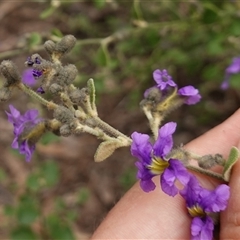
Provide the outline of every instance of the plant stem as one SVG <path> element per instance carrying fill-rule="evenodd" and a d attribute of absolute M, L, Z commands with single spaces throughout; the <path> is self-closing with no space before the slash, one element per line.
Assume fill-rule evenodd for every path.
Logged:
<path fill-rule="evenodd" d="M 222 176 L 221 174 L 215 173 L 211 171 L 207 170 L 201 168 L 196 166 L 189 165 L 185 167 L 188 169 L 199 173 L 201 173 L 205 175 L 209 176 L 222 181 L 225 181 Z"/>

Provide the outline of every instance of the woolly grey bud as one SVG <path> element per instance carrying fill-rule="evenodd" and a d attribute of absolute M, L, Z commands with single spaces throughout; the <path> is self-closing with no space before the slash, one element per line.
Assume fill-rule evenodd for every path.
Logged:
<path fill-rule="evenodd" d="M 198 165 L 202 168 L 207 169 L 209 169 L 215 165 L 220 165 L 224 166 L 225 162 L 224 157 L 223 159 L 222 155 L 218 154 L 212 155 L 208 154 L 210 155 L 205 155 L 201 157 L 198 161 Z"/>
<path fill-rule="evenodd" d="M 74 80 L 76 77 L 78 73 L 78 71 L 75 65 L 71 64 L 68 65 L 64 67 L 64 68 L 68 75 L 68 76 L 65 80 L 66 85 L 70 85 Z"/>
<path fill-rule="evenodd" d="M 56 45 L 53 41 L 49 40 L 45 42 L 44 45 L 45 50 L 51 55 L 55 50 L 56 49 Z"/>
<path fill-rule="evenodd" d="M 14 84 L 21 82 L 21 77 L 17 69 L 17 68 L 13 62 L 8 60 L 3 60 L 0 66 L 0 70 L 3 75 L 6 79 L 7 81 L 5 85 L 5 87 L 8 87 Z"/>
<path fill-rule="evenodd" d="M 0 89 L 0 102 L 3 102 L 8 100 L 11 96 L 11 89 L 10 91 L 9 87 L 4 87 Z"/>
<path fill-rule="evenodd" d="M 78 104 L 85 102 L 86 102 L 86 99 L 88 94 L 88 90 L 87 88 L 83 88 L 80 90 L 81 89 L 77 89 L 71 92 L 69 95 L 70 98 L 73 103 Z"/>
<path fill-rule="evenodd" d="M 60 85 L 56 84 L 58 83 L 53 83 L 49 88 L 49 90 L 52 94 L 56 94 L 64 90 L 63 89 Z"/>
<path fill-rule="evenodd" d="M 70 136 L 71 134 L 72 133 L 70 128 L 68 124 L 65 124 L 61 126 L 60 129 L 60 135 L 66 137 Z"/>
<path fill-rule="evenodd" d="M 68 53 L 74 46 L 76 42 L 76 38 L 72 35 L 67 35 L 63 37 L 56 45 L 55 51 L 62 54 L 62 55 Z"/>
<path fill-rule="evenodd" d="M 57 83 L 62 86 L 70 85 L 74 80 L 77 75 L 78 71 L 74 64 L 70 64 L 66 66 L 61 68 L 58 72 L 56 76 L 55 75 L 56 81 Z"/>
<path fill-rule="evenodd" d="M 63 106 L 60 106 L 55 109 L 53 114 L 54 118 L 61 122 L 61 123 L 65 123 L 69 124 L 75 120 L 74 115 L 74 113 L 67 108 Z"/>
<path fill-rule="evenodd" d="M 214 156 L 216 164 L 224 166 L 226 161 L 225 160 L 221 154 L 215 154 L 215 156 Z"/>
<path fill-rule="evenodd" d="M 159 102 L 161 100 L 162 96 L 162 94 L 160 90 L 156 87 L 152 87 L 152 88 L 147 89 L 144 94 L 144 98 L 151 101 L 155 102 Z"/>

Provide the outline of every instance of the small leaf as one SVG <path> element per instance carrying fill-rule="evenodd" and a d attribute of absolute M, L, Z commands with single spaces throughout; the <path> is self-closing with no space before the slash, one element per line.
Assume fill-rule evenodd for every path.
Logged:
<path fill-rule="evenodd" d="M 40 18 L 42 19 L 45 19 L 52 15 L 56 9 L 55 7 L 50 7 L 46 9 L 40 14 Z"/>
<path fill-rule="evenodd" d="M 113 154 L 116 149 L 122 146 L 121 142 L 118 140 L 107 140 L 109 141 L 102 142 L 99 146 L 95 154 L 94 158 L 95 162 L 100 162 L 104 160 Z"/>
<path fill-rule="evenodd" d="M 70 228 L 69 224 L 64 221 L 63 219 L 56 215 L 51 215 L 47 217 L 45 222 L 46 226 L 46 228 L 50 236 L 50 239 L 66 240 L 74 240 L 75 238 L 71 228 Z"/>
<path fill-rule="evenodd" d="M 37 235 L 33 232 L 31 228 L 27 226 L 18 226 L 18 227 L 14 229 L 11 233 L 11 238 L 12 240 L 16 240 L 31 239 L 31 240 L 38 239 Z"/>
<path fill-rule="evenodd" d="M 33 32 L 30 36 L 28 40 L 30 48 L 31 47 L 32 47 L 40 44 L 42 40 L 42 38 L 40 34 L 36 32 Z"/>
<path fill-rule="evenodd" d="M 224 167 L 222 176 L 225 181 L 229 182 L 231 174 L 231 172 L 232 168 L 237 161 L 238 161 L 239 157 L 239 152 L 238 148 L 234 147 L 232 147 L 230 151 L 230 153 L 227 161 Z"/>
<path fill-rule="evenodd" d="M 90 96 L 90 100 L 91 106 L 93 110 L 96 110 L 95 99 L 96 94 L 95 93 L 95 88 L 94 81 L 92 78 L 88 80 L 87 84 Z"/>

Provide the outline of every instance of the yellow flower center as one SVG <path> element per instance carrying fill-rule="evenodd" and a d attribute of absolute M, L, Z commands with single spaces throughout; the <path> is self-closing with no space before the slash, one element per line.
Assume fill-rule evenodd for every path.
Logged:
<path fill-rule="evenodd" d="M 152 158 L 152 162 L 150 166 L 149 164 L 147 167 L 154 175 L 158 175 L 163 173 L 163 172 L 169 165 L 168 161 L 166 161 L 158 157 L 153 156 L 155 157 Z"/>
<path fill-rule="evenodd" d="M 202 217 L 206 216 L 206 214 L 203 209 L 199 206 L 198 205 L 194 205 L 194 206 L 189 208 L 189 207 L 187 208 L 189 213 L 191 217 Z"/>

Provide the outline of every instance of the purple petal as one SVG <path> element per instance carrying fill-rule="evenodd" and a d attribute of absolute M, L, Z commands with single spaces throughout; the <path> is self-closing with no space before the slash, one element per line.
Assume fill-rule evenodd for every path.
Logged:
<path fill-rule="evenodd" d="M 38 93 L 43 94 L 45 93 L 44 89 L 41 87 L 40 86 L 37 90 Z"/>
<path fill-rule="evenodd" d="M 227 207 L 227 203 L 230 196 L 230 189 L 228 185 L 222 184 L 223 185 L 219 185 L 214 191 L 208 191 L 211 193 L 207 194 L 200 194 L 205 196 L 202 196 L 202 205 L 204 206 L 206 211 L 211 212 L 219 212 Z"/>
<path fill-rule="evenodd" d="M 228 68 L 227 66 L 226 73 L 231 74 L 235 74 L 240 73 L 240 57 L 235 57 L 237 58 L 233 58 L 232 62 Z"/>
<path fill-rule="evenodd" d="M 176 180 L 176 177 L 174 173 L 171 169 L 167 168 L 162 174 L 160 178 L 160 181 L 161 187 L 163 191 L 164 192 L 170 196 L 174 196 L 178 193 L 178 189 L 177 188 L 174 184 Z"/>
<path fill-rule="evenodd" d="M 176 177 L 184 186 L 189 182 L 190 178 L 190 174 L 184 166 L 179 160 L 170 159 L 169 162 L 170 163 L 169 167 L 173 172 L 174 170 L 174 173 Z"/>
<path fill-rule="evenodd" d="M 16 119 L 18 119 L 20 117 L 20 113 L 16 108 L 15 110 L 14 106 L 10 105 L 9 104 L 10 112 L 9 114 L 6 110 L 6 113 L 8 117 L 8 121 L 11 123 L 15 123 Z"/>
<path fill-rule="evenodd" d="M 140 185 L 143 190 L 143 191 L 148 192 L 152 191 L 154 190 L 156 186 L 152 180 L 151 179 L 146 181 L 142 180 L 140 181 Z"/>
<path fill-rule="evenodd" d="M 22 75 L 22 81 L 23 83 L 28 85 L 29 86 L 34 86 L 36 83 L 36 81 L 34 77 L 33 76 L 33 71 L 32 69 L 28 69 L 24 71 Z"/>
<path fill-rule="evenodd" d="M 25 113 L 25 114 L 21 115 L 20 112 L 11 105 L 9 106 L 10 110 L 10 113 L 6 112 L 8 116 L 8 120 L 12 123 L 14 128 L 13 132 L 15 137 L 12 143 L 12 147 L 15 149 L 19 149 L 20 154 L 24 154 L 26 157 L 26 161 L 30 161 L 33 152 L 35 148 L 35 144 L 28 144 L 28 140 L 24 140 L 23 141 L 22 136 L 26 129 L 26 131 L 27 131 L 33 127 L 42 120 L 38 118 L 37 119 L 38 111 L 35 109 L 30 110 Z"/>
<path fill-rule="evenodd" d="M 170 159 L 169 161 L 169 165 L 170 164 L 168 168 L 166 168 L 161 176 L 161 186 L 163 191 L 167 194 L 171 196 L 175 196 L 178 192 L 179 191 L 177 187 L 175 185 L 176 180 L 179 180 L 184 186 L 189 182 L 190 178 L 190 174 L 179 160 Z"/>
<path fill-rule="evenodd" d="M 131 147 L 131 154 L 134 156 L 138 158 L 142 161 L 150 164 L 151 160 L 151 156 L 150 155 L 152 150 L 152 146 L 149 141 L 150 137 L 146 134 L 142 134 L 140 133 L 134 132 L 131 136 L 133 140 Z"/>
<path fill-rule="evenodd" d="M 34 109 L 30 109 L 32 110 L 28 110 L 23 116 L 26 121 L 32 121 L 36 119 L 39 113 L 38 110 Z"/>
<path fill-rule="evenodd" d="M 193 218 L 191 225 L 191 239 L 194 240 L 205 240 L 209 239 L 209 240 L 213 238 L 213 232 L 214 226 L 213 221 L 210 217 L 206 216 L 208 217 L 202 218 L 197 217 Z"/>
<path fill-rule="evenodd" d="M 14 149 L 18 149 L 19 148 L 18 139 L 19 138 L 14 138 L 13 143 L 12 141 L 11 147 Z"/>
<path fill-rule="evenodd" d="M 187 206 L 190 207 L 194 206 L 195 204 L 199 202 L 199 197 L 200 193 L 202 190 L 202 188 L 199 183 L 196 177 L 195 176 L 190 174 L 190 176 L 188 184 L 184 186 L 183 190 L 180 191 L 180 194 L 186 201 Z"/>
<path fill-rule="evenodd" d="M 185 102 L 185 104 L 191 105 L 196 103 L 200 101 L 201 97 L 201 95 L 199 93 L 198 89 L 197 89 L 192 86 L 186 86 L 182 88 L 181 87 L 178 91 L 178 94 L 181 96 L 186 97 Z"/>
<path fill-rule="evenodd" d="M 173 146 L 173 142 L 172 135 L 175 131 L 176 129 L 176 123 L 172 122 L 168 122 L 170 123 L 167 123 L 160 128 L 158 138 L 153 147 L 154 153 L 155 156 L 159 156 L 160 157 L 165 156 L 169 153 Z"/>
<path fill-rule="evenodd" d="M 35 146 L 31 146 L 27 143 L 29 142 L 25 140 L 21 143 L 19 150 L 20 154 L 24 154 L 26 158 L 26 161 L 29 162 L 30 162 L 32 155 L 35 149 Z"/>
<path fill-rule="evenodd" d="M 229 80 L 231 75 L 227 73 L 225 76 L 225 78 L 221 85 L 221 89 L 224 90 L 228 89 L 229 87 Z"/>
<path fill-rule="evenodd" d="M 168 85 L 172 87 L 173 87 L 177 86 L 175 82 L 172 79 L 172 78 L 165 69 L 161 71 L 158 69 L 153 72 L 153 77 L 155 81 L 157 84 L 157 86 L 161 89 L 159 90 L 164 90 L 167 86 Z"/>

